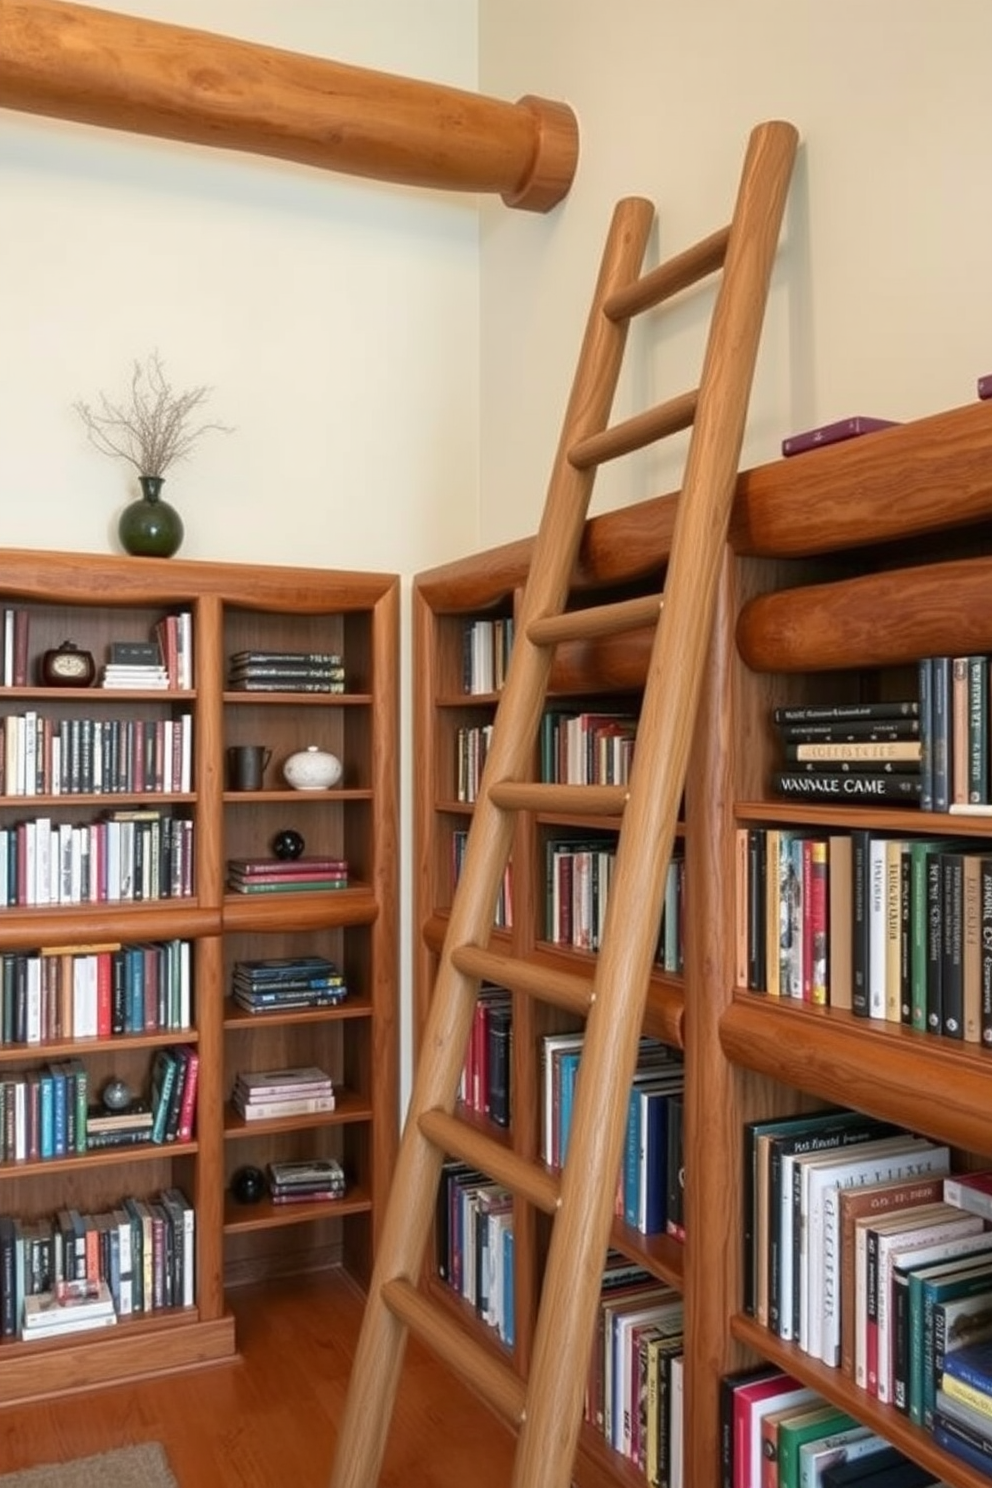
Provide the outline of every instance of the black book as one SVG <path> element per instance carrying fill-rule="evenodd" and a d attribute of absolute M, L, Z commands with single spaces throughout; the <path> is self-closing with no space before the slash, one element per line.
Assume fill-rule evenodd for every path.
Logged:
<path fill-rule="evenodd" d="M 845 721 L 869 719 L 918 718 L 920 713 L 920 704 L 916 699 L 902 701 L 862 703 L 858 702 L 840 704 L 826 703 L 777 707 L 773 712 L 773 718 L 776 724 L 791 724 L 811 722 Z"/>
<path fill-rule="evenodd" d="M 963 971 L 963 902 L 964 854 L 959 851 L 940 854 L 939 859 L 941 879 L 940 1016 L 940 1025 L 938 1031 L 951 1038 L 963 1039 L 964 1010 Z"/>
<path fill-rule="evenodd" d="M 901 1451 L 893 1446 L 880 1445 L 878 1450 L 856 1458 L 832 1464 L 825 1468 L 821 1477 L 822 1488 L 848 1488 L 889 1469 L 901 1466 L 909 1461 Z"/>
<path fill-rule="evenodd" d="M 869 1013 L 869 886 L 870 865 L 869 861 L 871 833 L 868 829 L 856 828 L 851 831 L 852 854 L 852 1012 L 858 1016 L 867 1017 Z"/>
<path fill-rule="evenodd" d="M 919 768 L 910 773 L 845 771 L 840 770 L 813 772 L 798 768 L 773 772 L 772 785 L 776 793 L 787 797 L 838 803 L 892 804 L 906 806 L 918 805 L 921 793 Z"/>
<path fill-rule="evenodd" d="M 765 857 L 766 835 L 763 828 L 749 828 L 748 837 L 748 986 L 751 990 L 764 991 L 766 987 L 766 938 L 765 931 L 767 886 Z"/>
<path fill-rule="evenodd" d="M 489 1114 L 493 1122 L 504 1128 L 510 1125 L 510 1063 L 512 1028 L 512 1007 L 498 1004 L 490 1007 L 488 1015 L 488 1092 Z"/>
<path fill-rule="evenodd" d="M 841 721 L 807 722 L 779 725 L 779 735 L 784 743 L 816 742 L 853 742 L 862 741 L 875 742 L 919 739 L 921 735 L 920 720 L 912 718 L 887 720 L 870 719 Z"/>

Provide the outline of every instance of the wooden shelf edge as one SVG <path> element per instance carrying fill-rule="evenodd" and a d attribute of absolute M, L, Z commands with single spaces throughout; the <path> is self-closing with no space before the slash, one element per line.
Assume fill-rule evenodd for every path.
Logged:
<path fill-rule="evenodd" d="M 838 1011 L 794 1006 L 758 994 L 738 991 L 719 1022 L 722 1051 L 733 1063 L 842 1106 L 851 1106 L 979 1154 L 992 1150 L 988 1121 L 989 1056 L 970 1045 Z"/>
<path fill-rule="evenodd" d="M 216 1320 L 154 1318 L 155 1326 L 146 1327 L 143 1320 L 123 1323 L 101 1335 L 79 1334 L 54 1346 L 6 1344 L 0 1352 L 0 1404 L 7 1405 L 91 1389 L 97 1386 L 159 1376 L 165 1372 L 234 1359 L 236 1350 L 233 1315 L 227 1314 Z"/>
<path fill-rule="evenodd" d="M 224 1235 L 240 1234 L 265 1229 L 280 1228 L 330 1219 L 342 1219 L 370 1212 L 372 1207 L 371 1197 L 366 1190 L 356 1186 L 348 1189 L 341 1199 L 298 1204 L 276 1205 L 268 1198 L 254 1205 L 242 1205 L 225 1195 Z"/>
<path fill-rule="evenodd" d="M 988 1488 L 988 1477 L 972 1470 L 963 1462 L 943 1452 L 928 1433 L 913 1424 L 894 1407 L 881 1404 L 856 1385 L 850 1377 L 805 1354 L 797 1345 L 784 1343 L 748 1317 L 738 1315 L 730 1320 L 733 1337 L 841 1407 L 936 1475 L 959 1488 Z"/>

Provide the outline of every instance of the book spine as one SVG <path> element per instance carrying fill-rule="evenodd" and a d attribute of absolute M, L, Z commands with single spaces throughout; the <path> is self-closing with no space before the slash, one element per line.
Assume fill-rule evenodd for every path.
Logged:
<path fill-rule="evenodd" d="M 779 794 L 789 797 L 840 802 L 848 801 L 889 802 L 905 805 L 919 802 L 921 787 L 919 774 L 890 774 L 873 771 L 864 773 L 837 771 L 821 773 L 794 769 L 773 772 L 772 787 Z"/>

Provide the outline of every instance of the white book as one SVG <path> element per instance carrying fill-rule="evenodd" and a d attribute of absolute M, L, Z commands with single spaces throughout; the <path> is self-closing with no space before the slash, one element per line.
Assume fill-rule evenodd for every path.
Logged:
<path fill-rule="evenodd" d="M 9 607 L 4 609 L 3 648 L 2 685 L 6 687 L 12 686 L 14 671 L 14 609 Z"/>
<path fill-rule="evenodd" d="M 28 1044 L 40 1044 L 42 1039 L 41 958 L 36 955 L 30 955 L 26 961 L 26 1040 Z"/>
<path fill-rule="evenodd" d="M 35 835 L 35 873 L 34 902 L 39 905 L 50 904 L 52 820 L 48 816 L 37 819 Z"/>
<path fill-rule="evenodd" d="M 869 1014 L 870 1018 L 885 1019 L 887 930 L 886 925 L 887 873 L 886 864 L 887 844 L 885 838 L 872 838 L 869 847 L 869 872 L 868 895 L 869 923 L 869 959 L 868 974 Z"/>
<path fill-rule="evenodd" d="M 671 1361 L 669 1412 L 670 1461 L 669 1488 L 685 1488 L 684 1475 L 683 1385 L 684 1367 L 683 1357 L 677 1354 Z"/>
<path fill-rule="evenodd" d="M 949 1149 L 912 1136 L 899 1134 L 857 1147 L 840 1159 L 836 1152 L 803 1160 L 799 1169 L 800 1219 L 799 1247 L 800 1283 L 800 1348 L 835 1367 L 839 1360 L 840 1334 L 839 1286 L 839 1206 L 836 1202 L 836 1190 L 927 1172 L 947 1172 L 951 1163 Z M 835 1198 L 825 1207 L 825 1195 L 832 1190 Z"/>
<path fill-rule="evenodd" d="M 28 711 L 19 722 L 22 728 L 23 778 L 23 795 L 34 797 L 37 793 L 37 728 L 38 716 L 36 711 Z"/>

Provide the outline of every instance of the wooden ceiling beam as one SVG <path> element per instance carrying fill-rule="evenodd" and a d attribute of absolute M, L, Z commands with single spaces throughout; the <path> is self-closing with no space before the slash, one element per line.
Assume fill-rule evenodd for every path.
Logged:
<path fill-rule="evenodd" d="M 141 134 L 268 156 L 393 183 L 477 193 L 499 193 L 506 205 L 544 213 L 565 197 L 574 175 L 579 150 L 576 118 L 567 105 L 530 95 L 510 104 L 464 91 L 268 47 L 202 31 L 55 0 L 0 0 L 0 103 L 4 108 Z"/>

